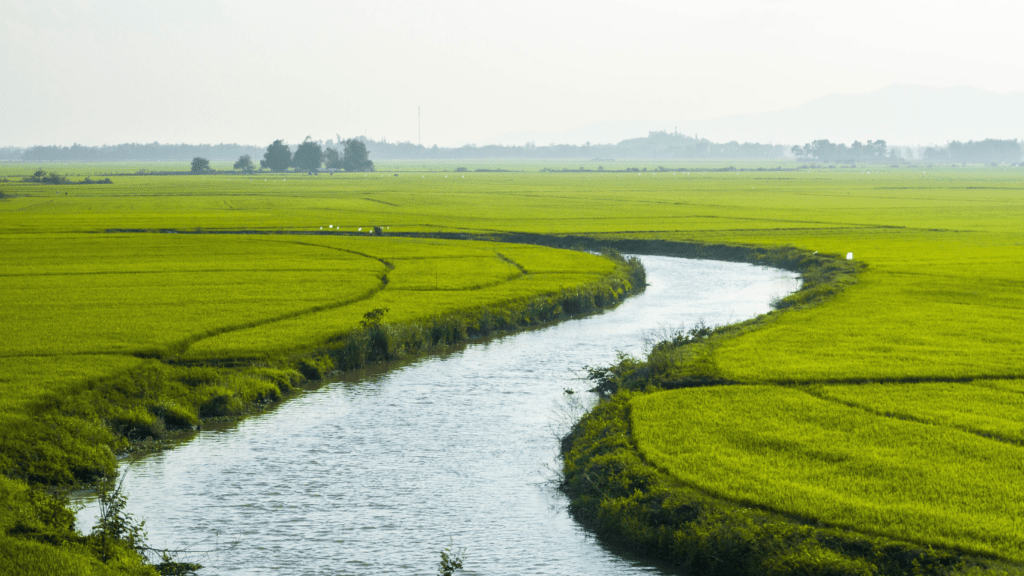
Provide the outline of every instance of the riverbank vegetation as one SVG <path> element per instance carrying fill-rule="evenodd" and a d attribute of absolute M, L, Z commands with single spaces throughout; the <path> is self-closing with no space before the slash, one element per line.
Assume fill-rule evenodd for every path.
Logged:
<path fill-rule="evenodd" d="M 26 246 L 11 238 L 5 249 L 20 255 L 4 270 L 19 306 L 5 309 L 3 321 L 13 337 L 2 358 L 4 399 L 0 441 L 0 467 L 6 476 L 4 490 L 15 501 L 25 499 L 25 486 L 71 486 L 100 480 L 113 474 L 116 452 L 152 445 L 176 430 L 191 430 L 204 418 L 243 415 L 283 397 L 305 382 L 320 380 L 334 370 L 355 368 L 370 362 L 396 359 L 608 307 L 645 286 L 639 262 L 535 247 L 491 243 L 377 238 L 328 238 L 309 245 L 278 236 L 273 239 L 169 235 L 120 235 L 36 237 Z M 55 544 L 74 543 L 73 523 L 54 532 L 39 512 L 26 505 L 3 509 L 7 533 Z M 209 340 L 216 340 L 191 356 L 190 351 Z"/>
<path fill-rule="evenodd" d="M 38 337 L 17 333 L 11 346 L 68 348 L 67 356 L 4 356 L 5 428 L 44 436 L 51 453 L 27 443 L 5 463 L 48 475 L 47 454 L 77 454 L 65 478 L 87 478 L 124 434 L 152 434 L 156 417 L 138 382 L 158 382 L 198 406 L 175 416 L 179 404 L 163 406 L 163 424 L 220 413 L 236 413 L 309 376 L 342 367 L 330 346 L 346 347 L 371 359 L 402 353 L 410 344 L 505 322 L 504 315 L 465 317 L 452 312 L 418 322 L 413 311 L 427 304 L 463 310 L 455 295 L 471 286 L 481 297 L 534 276 L 568 303 L 566 287 L 589 283 L 552 260 L 550 284 L 542 277 L 547 253 L 509 246 L 467 253 L 438 235 L 613 248 L 620 251 L 746 261 L 801 271 L 806 289 L 776 302 L 776 311 L 751 322 L 718 330 L 687 330 L 643 357 L 596 369 L 602 390 L 612 397 L 583 421 L 565 445 L 567 483 L 577 517 L 600 534 L 690 567 L 724 572 L 899 573 L 1012 569 L 1020 563 L 1021 526 L 986 519 L 1012 512 L 1019 517 L 1009 461 L 1022 461 L 1015 419 L 1024 371 L 1024 293 L 1021 172 L 1013 167 L 839 168 L 735 171 L 619 172 L 432 172 L 408 163 L 376 174 L 133 176 L 55 196 L 53 186 L 13 181 L 1 185 L 0 217 L 6 254 L 27 253 L 73 272 L 76 258 L 86 269 L 100 253 L 89 242 L 135 243 L 159 263 L 165 241 L 210 258 L 210 268 L 167 270 L 165 280 L 180 291 L 195 276 L 194 297 L 209 313 L 175 324 L 181 300 L 154 300 L 155 317 L 143 305 L 157 289 L 146 268 L 130 269 L 138 283 L 117 283 L 119 259 L 112 257 L 105 274 L 23 280 L 3 269 L 27 309 L 62 306 L 33 295 L 33 286 L 56 286 L 80 297 L 108 288 L 125 297 L 106 304 L 112 312 L 125 303 L 120 335 L 99 333 L 43 313 Z M 698 417 L 726 424 L 756 405 L 767 411 L 714 434 L 693 435 L 692 403 L 705 407 Z M 74 426 L 102 399 L 127 407 L 114 426 Z M 9 417 L 33 399 L 27 378 L 47 388 L 48 421 Z M 332 321 L 355 327 L 372 311 L 388 309 L 348 344 L 319 329 Z M 330 278 L 329 267 L 352 268 L 353 282 L 332 289 L 307 277 Z M 904 497 L 904 505 L 868 501 L 878 482 Z M 458 257 L 405 254 L 417 242 L 433 242 Z M 839 442 L 820 419 L 858 431 L 856 446 Z M 318 307 L 306 294 L 338 303 L 356 297 L 364 308 Z M 462 274 L 431 274 L 445 262 L 477 262 Z M 218 245 L 247 264 L 235 270 L 215 258 Z M 959 472 L 961 480 L 921 479 L 922 469 Z M 780 465 L 799 477 L 765 474 L 750 462 Z M 69 376 L 90 392 L 88 396 L 61 395 Z M 775 441 L 759 443 L 740 433 L 776 429 Z M 116 386 L 93 384 L 109 369 L 124 375 Z M 296 334 L 310 334 L 308 355 L 297 356 Z M 236 284 L 244 303 L 216 296 Z M 104 307 L 98 298 L 81 310 L 89 317 Z M 290 249 L 302 267 L 272 266 L 287 260 Z M 918 536 L 912 534 L 925 517 L 935 525 Z M 10 318 L 26 314 L 21 305 L 3 308 Z M 356 240 L 368 244 L 352 249 L 366 258 L 339 249 Z M 216 270 L 226 270 L 233 282 L 216 283 Z M 366 238 L 375 225 L 392 238 Z M 690 442 L 686 455 L 669 449 L 683 440 Z M 277 276 L 292 292 L 259 279 Z M 947 468 L 966 449 L 965 467 Z M 401 317 L 409 329 L 384 330 Z M 435 236 L 418 240 L 393 238 L 401 234 Z M 742 385 L 730 395 L 713 386 Z M 287 367 L 270 362 L 283 357 L 296 359 Z M 71 345 L 63 330 L 89 346 Z M 929 447 L 925 456 L 911 450 L 922 442 Z M 715 460 L 726 446 L 733 460 Z"/>

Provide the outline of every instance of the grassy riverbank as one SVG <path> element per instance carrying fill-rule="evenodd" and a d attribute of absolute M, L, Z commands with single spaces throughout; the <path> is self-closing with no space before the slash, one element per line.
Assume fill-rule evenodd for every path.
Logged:
<path fill-rule="evenodd" d="M 808 289 L 779 303 L 779 312 L 709 336 L 684 337 L 658 348 L 651 359 L 628 359 L 606 372 L 605 390 L 630 389 L 631 396 L 611 402 L 627 420 L 621 441 L 635 462 L 657 461 L 661 467 L 640 474 L 655 484 L 635 484 L 611 457 L 583 477 L 641 489 L 635 505 L 628 494 L 593 500 L 591 511 L 574 502 L 579 517 L 608 537 L 625 538 L 633 532 L 660 535 L 642 545 L 683 563 L 710 549 L 709 568 L 726 558 L 755 572 L 776 566 L 822 573 L 911 570 L 914 560 L 940 571 L 986 549 L 967 532 L 942 529 L 951 537 L 914 539 L 899 527 L 911 518 L 898 510 L 882 511 L 870 521 L 811 505 L 791 490 L 817 491 L 839 500 L 858 497 L 841 486 L 802 480 L 787 488 L 766 480 L 760 490 L 742 492 L 708 465 L 708 475 L 684 476 L 680 456 L 657 448 L 665 430 L 686 430 L 684 412 L 652 412 L 643 422 L 645 436 L 633 438 L 636 423 L 628 419 L 643 389 L 662 389 L 666 405 L 687 406 L 695 384 L 740 384 L 757 387 L 766 398 L 775 398 L 775 387 L 795 387 L 809 399 L 860 410 L 868 416 L 850 421 L 884 430 L 903 421 L 927 424 L 937 439 L 960 432 L 1019 451 L 1012 423 L 1016 413 L 999 414 L 1024 379 L 1024 290 L 1024 252 L 1022 174 L 1017 168 L 946 167 L 842 168 L 775 172 L 503 173 L 397 172 L 393 174 L 314 176 L 301 175 L 120 176 L 111 184 L 65 187 L 15 182 L 0 184 L 0 224 L 5 239 L 22 243 L 7 253 L 31 252 L 37 235 L 45 248 L 31 260 L 119 230 L 268 233 L 259 238 L 229 236 L 241 245 L 266 246 L 270 255 L 288 233 L 299 239 L 288 248 L 360 266 L 369 292 L 387 275 L 390 283 L 407 282 L 411 298 L 434 282 L 429 268 L 410 262 L 404 279 L 395 253 L 370 253 L 366 262 L 343 255 L 320 231 L 354 233 L 380 225 L 392 234 L 483 235 L 502 240 L 558 236 L 566 246 L 600 240 L 620 250 L 761 262 L 802 271 Z M 80 333 L 96 344 L 78 355 L 127 373 L 159 363 L 175 374 L 221 358 L 220 368 L 254 366 L 292 353 L 293 334 L 320 329 L 322 322 L 301 323 L 300 317 L 338 319 L 341 310 L 269 303 L 270 324 L 244 314 L 265 305 L 261 282 L 253 280 L 249 306 L 208 319 L 231 320 L 228 332 L 213 324 L 197 334 L 168 331 L 167 338 L 134 326 L 139 315 L 128 316 L 123 340 Z M 812 435 L 805 446 L 790 443 L 746 444 L 737 461 L 809 454 L 802 468 L 828 475 L 828 462 L 848 457 L 843 447 Z M 54 386 L 79 373 L 87 384 L 103 372 L 49 357 L 5 366 L 3 374 L 30 374 Z M 962 487 L 892 480 L 900 491 L 939 490 L 926 501 L 949 517 Z M 729 435 L 712 435 L 691 447 L 696 462 L 709 462 Z M 478 292 L 516 270 L 492 252 L 478 261 L 493 264 Z M 57 434 L 83 453 L 107 441 L 78 429 Z M 699 523 L 669 529 L 661 517 L 685 502 Z M 266 381 L 290 385 L 300 364 L 260 368 Z M 371 310 L 389 308 L 385 322 L 411 310 L 383 301 L 346 319 L 353 326 Z M 329 288 L 303 279 L 320 271 L 295 269 L 291 277 L 313 295 Z M 981 482 L 999 468 L 980 460 L 962 474 Z M 728 421 L 732 406 L 708 400 L 706 416 Z M 63 330 L 58 319 L 40 341 L 62 342 Z M 779 411 L 773 421 L 795 421 L 806 407 Z M 1001 561 L 1016 562 L 1018 557 L 998 546 L 989 550 Z M 188 236 L 201 253 L 214 234 Z M 1014 525 L 996 537 L 1012 543 L 1022 529 Z M 35 462 L 43 451 L 30 448 L 15 462 Z M 350 294 L 339 291 L 335 302 L 364 295 L 354 283 Z M 269 384 L 253 384 L 251 400 L 263 398 Z M 307 372 L 326 369 L 313 353 Z M 130 233 L 141 242 L 170 236 Z M 215 388 L 201 371 L 187 377 Z M 945 408 L 930 401 L 940 392 L 949 399 Z M 33 281 L 18 296 L 32 302 Z M 84 409 L 53 404 L 54 413 Z M 983 506 L 999 506 L 995 492 Z M 317 334 L 311 341 L 329 342 L 329 335 Z M 4 389 L 21 389 L 11 378 Z M 502 249 L 501 255 L 528 266 Z"/>
<path fill-rule="evenodd" d="M 324 239 L 321 244 L 390 255 L 372 267 L 334 266 L 334 261 L 315 261 L 309 275 L 332 278 L 333 295 L 307 294 L 307 298 L 321 297 L 321 305 L 310 308 L 310 300 L 292 301 L 294 269 L 285 270 L 276 293 L 272 273 L 258 286 L 242 281 L 226 293 L 199 291 L 211 300 L 195 296 L 182 301 L 181 292 L 204 282 L 175 282 L 182 274 L 177 265 L 202 268 L 211 254 L 233 246 L 233 238 L 200 239 L 202 251 L 182 250 L 181 236 L 119 236 L 143 252 L 159 251 L 165 262 L 159 266 L 144 258 L 130 262 L 149 271 L 124 270 L 121 257 L 116 270 L 89 269 L 85 274 L 100 278 L 108 292 L 100 294 L 90 278 L 76 284 L 63 278 L 46 292 L 32 293 L 33 276 L 63 276 L 53 261 L 44 272 L 29 251 L 23 271 L 8 269 L 12 277 L 24 281 L 23 299 L 36 305 L 35 322 L 21 322 L 22 330 L 4 358 L 6 395 L 0 437 L 0 459 L 5 477 L 0 495 L 11 503 L 0 510 L 0 526 L 7 535 L 88 552 L 92 540 L 73 535 L 73 523 L 54 526 L 43 509 L 60 505 L 28 486 L 69 486 L 113 475 L 115 454 L 139 443 L 144 447 L 177 430 L 189 430 L 203 418 L 243 415 L 288 395 L 294 388 L 320 379 L 332 371 L 429 352 L 473 339 L 535 326 L 611 306 L 645 285 L 638 263 L 537 247 L 475 242 L 392 239 Z M 266 321 L 238 322 L 245 317 L 221 312 L 222 302 L 238 303 L 249 288 L 261 292 L 258 309 L 250 301 L 247 310 Z M 232 283 L 231 263 L 248 263 L 255 241 L 249 239 L 243 258 L 217 258 L 209 266 L 221 287 Z M 345 288 L 361 281 L 367 275 L 378 289 L 354 299 Z M 46 334 L 59 332 L 66 315 L 90 321 L 67 331 L 67 341 Z M 422 268 L 444 269 L 443 276 L 426 287 Z M 128 338 L 112 329 L 124 317 L 139 318 L 125 328 Z M 10 561 L 29 574 L 32 564 L 18 556 Z M 67 266 L 81 265 L 81 255 L 71 251 Z M 403 255 L 410 259 L 413 273 L 402 275 Z M 287 259 L 290 269 L 305 262 L 301 255 Z M 34 365 L 33 380 L 16 369 Z M 217 341 L 197 354 L 191 352 L 209 339 Z M 157 279 L 135 282 L 136 276 L 157 275 Z M 62 311 L 54 302 L 75 303 Z M 75 365 L 82 364 L 87 373 L 76 375 Z M 33 507 L 37 498 L 44 498 L 44 508 Z M 51 560 L 59 564 L 61 555 L 54 550 Z M 249 277 L 254 272 L 247 270 L 234 276 Z M 262 264 L 273 269 L 273 258 Z"/>
<path fill-rule="evenodd" d="M 5 566 L 24 574 L 66 570 L 77 573 L 149 573 L 129 548 L 104 564 L 95 562 L 97 539 L 79 536 L 57 490 L 113 476 L 116 454 L 133 447 L 151 448 L 210 417 L 235 417 L 247 414 L 335 371 L 442 349 L 473 339 L 535 326 L 610 306 L 644 286 L 642 269 L 628 262 L 583 253 L 504 243 L 336 235 L 234 234 L 98 232 L 91 224 L 74 233 L 74 222 L 103 222 L 104 216 L 88 219 L 94 199 L 110 195 L 62 196 L 62 206 L 53 211 L 50 187 L 16 183 L 14 197 L 0 206 L 4 226 L 0 246 L 5 255 L 2 270 L 9 304 L 0 314 L 0 325 L 8 338 L 0 355 L 0 472 L 0 535 Z M 136 196 L 132 187 L 121 188 L 109 210 L 118 211 L 127 203 L 149 211 L 168 194 L 186 201 L 177 186 L 186 180 L 159 177 L 169 187 L 151 197 Z M 46 216 L 22 216 L 41 204 Z"/>

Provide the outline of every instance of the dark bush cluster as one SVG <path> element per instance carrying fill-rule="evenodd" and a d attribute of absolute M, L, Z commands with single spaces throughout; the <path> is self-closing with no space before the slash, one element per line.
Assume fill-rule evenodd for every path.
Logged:
<path fill-rule="evenodd" d="M 71 183 L 71 182 L 66 175 L 62 175 L 55 172 L 49 173 L 41 169 L 34 172 L 32 176 L 24 177 L 23 182 L 50 184 L 56 185 L 67 184 Z"/>
<path fill-rule="evenodd" d="M 48 173 L 44 170 L 40 169 L 35 172 L 31 175 L 22 179 L 23 182 L 48 184 L 54 185 L 77 184 L 112 184 L 111 178 L 106 178 L 97 180 L 87 177 L 82 182 L 75 182 L 70 180 L 67 175 L 62 175 L 55 172 Z"/>

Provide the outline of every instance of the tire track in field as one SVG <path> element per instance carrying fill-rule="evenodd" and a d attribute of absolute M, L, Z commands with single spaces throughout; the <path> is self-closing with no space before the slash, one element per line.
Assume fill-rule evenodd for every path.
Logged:
<path fill-rule="evenodd" d="M 313 307 L 276 316 L 271 318 L 209 330 L 197 336 L 191 336 L 183 340 L 168 346 L 168 350 L 177 355 L 183 354 L 194 344 L 203 340 L 231 332 L 263 326 L 307 315 L 340 308 L 370 299 L 388 287 L 389 281 L 386 273 L 380 276 L 380 286 L 358 297 L 342 301 Z M 292 240 L 281 240 L 280 242 L 344 252 L 353 254 L 380 262 L 390 271 L 395 269 L 395 265 L 387 260 L 353 250 Z M 461 288 L 449 290 L 436 290 L 431 291 L 472 291 L 484 289 L 500 285 L 524 277 L 528 272 L 522 265 L 496 252 L 499 258 L 520 270 L 522 274 L 513 278 L 496 282 L 492 284 L 480 285 L 469 288 Z M 131 354 L 137 357 L 147 358 L 152 356 L 144 353 Z M 396 291 L 405 291 L 398 288 Z"/>
<path fill-rule="evenodd" d="M 311 247 L 338 251 L 352 254 L 377 261 L 384 265 L 388 270 L 392 270 L 395 268 L 394 264 L 389 261 L 377 257 L 370 254 L 359 252 L 354 250 L 331 246 L 317 244 L 295 240 L 275 240 L 277 242 L 294 244 Z"/>
<path fill-rule="evenodd" d="M 294 273 L 326 272 L 331 270 L 318 268 L 285 268 L 263 269 L 239 268 L 235 269 L 207 269 L 195 270 L 191 269 L 173 270 L 152 270 L 118 271 L 70 272 L 53 272 L 10 274 L 0 274 L 0 278 L 13 278 L 77 276 L 128 275 L 181 274 L 230 273 L 237 272 L 258 273 L 262 272 L 269 273 L 289 272 Z"/>
<path fill-rule="evenodd" d="M 862 411 L 877 417 L 906 421 L 960 431 L 989 440 L 1024 448 L 1024 440 L 1009 438 L 994 432 L 957 424 L 938 422 L 906 413 L 891 412 L 866 405 L 855 401 L 833 397 L 813 386 L 794 386 L 793 389 L 803 392 L 813 397 L 826 402 L 842 405 L 854 409 Z M 984 387 L 973 383 L 973 380 L 1002 380 L 1006 378 L 975 378 L 970 382 L 964 382 L 937 380 L 929 380 L 929 382 L 940 383 L 959 384 L 969 386 Z M 1024 394 L 1024 392 L 1005 390 L 1005 392 L 1016 394 Z"/>
<path fill-rule="evenodd" d="M 193 344 L 209 338 L 236 331 L 253 328 L 287 320 L 314 313 L 340 308 L 370 299 L 385 288 L 387 284 L 385 275 L 378 286 L 356 297 L 337 302 L 312 307 L 275 316 L 270 318 L 212 329 L 168 345 L 167 349 L 171 354 L 178 355 L 184 354 Z M 158 354 L 149 354 L 142 352 L 131 355 L 142 358 L 149 358 L 162 356 Z"/>
<path fill-rule="evenodd" d="M 514 266 L 519 272 L 519 274 L 512 274 L 510 269 L 510 276 L 504 279 L 500 279 L 493 282 L 479 284 L 467 287 L 451 288 L 407 288 L 394 288 L 393 290 L 397 292 L 467 292 L 480 290 L 497 287 L 511 282 L 519 280 L 529 274 L 528 270 L 523 266 L 514 260 L 496 251 L 493 251 L 497 258 L 507 264 L 510 268 Z M 447 258 L 445 259 L 466 258 L 479 258 L 475 256 L 465 256 L 463 257 Z M 407 260 L 426 260 L 432 258 L 411 258 Z"/>
<path fill-rule="evenodd" d="M 375 202 L 383 204 L 394 207 L 401 207 L 401 205 L 396 204 L 389 202 L 377 199 L 365 197 L 360 198 L 367 201 Z"/>
<path fill-rule="evenodd" d="M 194 344 L 200 341 L 227 333 L 242 330 L 263 326 L 307 315 L 348 306 L 363 301 L 368 300 L 386 288 L 388 284 L 387 271 L 379 277 L 380 285 L 355 298 L 308 308 L 283 314 L 266 319 L 214 329 L 203 333 L 197 336 L 192 336 L 167 347 L 171 352 L 179 355 L 183 354 Z M 280 242 L 349 253 L 380 262 L 389 272 L 396 267 L 389 261 L 367 254 L 351 250 L 292 240 L 281 240 Z"/>

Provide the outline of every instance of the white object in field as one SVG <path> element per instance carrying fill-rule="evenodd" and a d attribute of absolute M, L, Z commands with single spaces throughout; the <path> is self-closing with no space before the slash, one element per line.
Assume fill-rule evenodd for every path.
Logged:
<path fill-rule="evenodd" d="M 852 252 L 848 252 L 846 258 L 848 260 L 852 260 L 853 258 L 853 254 Z"/>
<path fill-rule="evenodd" d="M 333 225 L 329 225 L 329 228 L 333 228 Z M 322 227 L 321 228 L 322 230 Z"/>
<path fill-rule="evenodd" d="M 322 230 L 324 228 L 322 226 L 318 229 Z"/>

